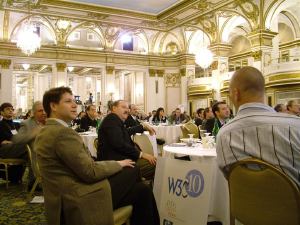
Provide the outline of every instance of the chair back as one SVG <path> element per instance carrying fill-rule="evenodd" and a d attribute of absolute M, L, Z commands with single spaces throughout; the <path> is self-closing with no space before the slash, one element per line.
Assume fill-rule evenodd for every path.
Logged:
<path fill-rule="evenodd" d="M 188 123 L 183 124 L 181 130 L 182 128 L 182 132 L 184 137 L 185 138 L 189 137 L 188 134 L 194 134 L 193 138 L 194 137 L 195 138 L 199 138 L 199 130 L 197 126 L 198 125 L 196 125 L 192 122 L 186 122 Z"/>
<path fill-rule="evenodd" d="M 26 146 L 28 154 L 29 159 L 33 173 L 36 178 L 41 178 L 41 175 L 39 167 L 36 156 L 35 151 L 34 153 L 28 144 Z"/>
<path fill-rule="evenodd" d="M 231 225 L 234 224 L 234 220 L 236 219 L 245 225 L 283 225 L 300 225 L 300 194 L 298 186 L 286 175 L 282 171 L 266 162 L 256 159 L 246 159 L 233 164 L 230 168 L 228 179 L 230 196 L 230 215 Z"/>
<path fill-rule="evenodd" d="M 137 144 L 142 151 L 143 152 L 147 153 L 151 155 L 154 155 L 154 152 L 153 147 L 148 137 L 144 134 L 137 134 L 133 136 L 133 140 L 135 144 Z"/>

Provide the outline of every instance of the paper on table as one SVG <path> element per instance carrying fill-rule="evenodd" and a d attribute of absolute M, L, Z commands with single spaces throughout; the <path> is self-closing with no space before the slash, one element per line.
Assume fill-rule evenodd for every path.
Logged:
<path fill-rule="evenodd" d="M 31 199 L 30 203 L 44 203 L 44 196 L 34 196 L 32 200 Z"/>

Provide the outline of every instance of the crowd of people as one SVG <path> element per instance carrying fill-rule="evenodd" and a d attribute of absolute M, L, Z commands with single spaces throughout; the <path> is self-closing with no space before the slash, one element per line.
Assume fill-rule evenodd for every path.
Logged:
<path fill-rule="evenodd" d="M 43 179 L 43 190 L 45 197 L 46 216 L 49 224 L 60 224 L 63 219 L 66 224 L 113 224 L 112 217 L 113 209 L 130 204 L 133 208 L 131 224 L 159 225 L 159 216 L 151 187 L 144 183 L 142 179 L 153 180 L 155 175 L 156 157 L 141 151 L 137 145 L 131 140 L 131 135 L 148 131 L 150 135 L 156 134 L 151 124 L 167 123 L 172 124 L 183 124 L 189 122 L 195 123 L 200 129 L 205 130 L 216 137 L 218 162 L 220 167 L 225 173 L 233 162 L 246 158 L 253 157 L 263 160 L 279 167 L 299 185 L 300 163 L 300 105 L 294 100 L 289 101 L 287 105 L 279 104 L 273 108 L 265 104 L 264 78 L 260 71 L 252 67 L 244 67 L 234 73 L 229 86 L 230 98 L 237 112 L 235 117 L 225 101 L 217 101 L 210 107 L 198 109 L 191 118 L 179 108 L 175 109 L 170 116 L 166 115 L 163 107 L 153 111 L 147 116 L 139 112 L 138 107 L 123 100 L 119 100 L 112 103 L 108 114 L 103 116 L 92 103 L 86 107 L 85 111 L 77 114 L 77 106 L 72 91 L 67 87 L 53 88 L 45 92 L 42 102 L 38 101 L 33 104 L 30 117 L 20 123 L 14 122 L 14 109 L 12 103 L 3 103 L 0 107 L 1 116 L 0 127 L 0 158 L 20 158 L 28 160 L 25 145 L 29 144 L 36 155 Z M 98 136 L 98 149 L 96 159 L 91 156 L 78 132 L 87 131 L 92 127 L 97 128 Z M 13 183 L 19 183 L 24 173 L 24 168 L 20 166 L 11 166 L 9 173 L 9 180 Z M 29 189 L 34 181 L 33 172 L 29 171 Z M 163 145 L 165 140 L 157 139 L 158 144 Z M 71 129 L 69 125 L 76 125 L 77 129 Z M 0 177 L 5 175 L 0 172 Z"/>

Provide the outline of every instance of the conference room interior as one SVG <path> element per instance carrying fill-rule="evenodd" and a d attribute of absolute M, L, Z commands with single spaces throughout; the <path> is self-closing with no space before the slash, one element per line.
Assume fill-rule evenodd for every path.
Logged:
<path fill-rule="evenodd" d="M 226 103 L 234 116 L 237 112 L 231 99 L 229 90 L 230 80 L 234 72 L 246 66 L 254 67 L 261 71 L 265 80 L 265 104 L 273 108 L 279 104 L 285 105 L 292 100 L 300 107 L 300 0 L 266 0 L 262 1 L 248 0 L 243 1 L 231 0 L 122 0 L 111 1 L 75 0 L 18 0 L 16 1 L 0 1 L 0 105 L 5 102 L 11 103 L 15 111 L 14 121 L 21 122 L 36 101 L 42 101 L 44 93 L 51 88 L 64 86 L 70 87 L 77 101 L 77 113 L 84 111 L 89 104 L 95 105 L 97 111 L 102 119 L 111 112 L 110 104 L 117 100 L 123 100 L 136 106 L 141 120 L 152 126 L 156 133 L 155 139 L 148 133 L 144 134 L 154 156 L 159 158 L 154 180 L 150 182 L 163 224 L 183 224 L 194 225 L 198 224 L 189 221 L 200 218 L 201 223 L 230 224 L 230 205 L 228 183 L 216 163 L 215 143 L 204 147 L 203 154 L 185 153 L 190 157 L 181 157 L 189 139 L 188 133 L 184 131 L 183 124 L 177 125 L 169 120 L 162 124 L 152 124 L 148 120 L 152 111 L 162 107 L 166 116 L 171 116 L 177 108 L 190 118 L 190 123 L 194 121 L 197 109 L 209 108 L 216 102 L 221 101 Z M 20 185 L 9 184 L 7 189 L 5 180 L 0 178 L 0 224 L 47 224 L 43 203 L 30 203 L 34 197 L 43 195 L 40 184 L 30 197 L 27 189 L 28 163 Z M 181 171 L 192 170 L 197 163 L 205 172 L 204 178 L 210 191 L 206 192 L 201 202 L 178 204 L 182 200 L 167 199 L 161 184 L 170 187 L 165 176 L 185 176 Z M 97 156 L 95 145 L 96 131 L 92 130 L 82 135 L 83 142 L 93 157 Z M 199 207 L 204 211 L 199 214 L 191 212 L 191 207 Z M 202 138 L 199 127 L 193 143 Z M 165 140 L 163 145 L 157 144 L 156 138 Z M 185 213 L 193 218 L 185 223 Z M 175 159 L 181 161 L 173 165 Z M 133 137 L 134 141 L 142 137 Z M 187 194 L 187 199 L 193 198 Z"/>

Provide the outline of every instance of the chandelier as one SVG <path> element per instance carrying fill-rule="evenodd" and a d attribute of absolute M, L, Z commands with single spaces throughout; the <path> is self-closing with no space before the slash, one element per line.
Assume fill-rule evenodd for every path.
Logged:
<path fill-rule="evenodd" d="M 17 40 L 17 47 L 21 49 L 22 52 L 28 56 L 31 55 L 39 49 L 41 45 L 41 39 L 37 33 L 37 29 L 35 25 L 31 23 L 30 19 L 29 19 L 23 23 L 18 33 Z"/>
<path fill-rule="evenodd" d="M 196 53 L 195 57 L 195 61 L 201 68 L 205 69 L 209 67 L 212 64 L 213 60 L 213 55 L 211 51 L 206 47 L 201 47 L 197 53 Z"/>
<path fill-rule="evenodd" d="M 195 56 L 195 61 L 201 68 L 206 69 L 212 64 L 213 60 L 213 53 L 206 47 L 204 41 L 204 22 L 203 20 L 202 27 L 202 46 L 197 52 Z"/>

